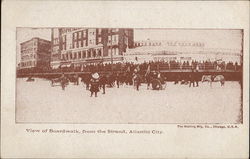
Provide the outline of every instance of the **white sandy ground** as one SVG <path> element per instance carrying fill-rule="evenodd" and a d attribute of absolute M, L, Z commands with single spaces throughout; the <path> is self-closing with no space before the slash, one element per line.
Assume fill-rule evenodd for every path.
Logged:
<path fill-rule="evenodd" d="M 51 87 L 50 82 L 42 79 L 35 79 L 35 82 L 27 82 L 23 79 L 19 78 L 17 82 L 16 111 L 16 122 L 23 122 L 60 123 L 146 123 L 238 123 L 240 112 L 240 105 L 241 101 L 240 96 L 241 90 L 238 82 L 226 82 L 224 87 L 221 87 L 219 83 L 214 83 L 212 88 L 206 83 L 200 83 L 200 87 L 189 88 L 188 85 L 174 85 L 173 82 L 168 82 L 166 89 L 161 91 L 147 90 L 145 83 L 141 86 L 140 91 L 136 91 L 132 86 L 122 86 L 119 88 L 107 88 L 105 96 L 99 92 L 97 98 L 90 96 L 90 92 L 86 90 L 82 83 L 78 86 L 71 84 L 63 91 L 60 86 Z"/>

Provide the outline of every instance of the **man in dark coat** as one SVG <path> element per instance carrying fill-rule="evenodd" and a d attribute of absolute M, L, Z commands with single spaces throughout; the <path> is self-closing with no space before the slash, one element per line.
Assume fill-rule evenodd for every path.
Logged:
<path fill-rule="evenodd" d="M 196 70 L 194 74 L 195 75 L 194 80 L 195 78 L 196 87 L 200 86 L 199 85 L 200 76 L 199 75 L 198 70 Z"/>
<path fill-rule="evenodd" d="M 139 87 L 141 83 L 141 78 L 139 74 L 140 73 L 136 73 L 134 77 L 135 87 L 136 85 L 136 90 L 139 91 Z"/>
<path fill-rule="evenodd" d="M 105 87 L 107 83 L 107 79 L 106 75 L 102 75 L 100 78 L 100 86 L 103 90 L 103 94 L 105 94 Z"/>
<path fill-rule="evenodd" d="M 193 85 L 194 88 L 194 70 L 192 70 L 192 71 L 189 75 L 189 87 L 191 87 L 191 82 Z"/>

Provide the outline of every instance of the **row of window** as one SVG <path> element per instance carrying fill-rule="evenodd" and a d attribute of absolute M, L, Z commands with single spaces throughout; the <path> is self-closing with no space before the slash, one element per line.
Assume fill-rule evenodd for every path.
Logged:
<path fill-rule="evenodd" d="M 21 62 L 21 67 L 26 67 L 31 66 L 35 67 L 36 65 L 36 61 L 29 61 L 25 62 Z"/>
<path fill-rule="evenodd" d="M 108 33 L 114 32 L 118 32 L 120 30 L 117 28 L 115 29 L 108 29 Z"/>
<path fill-rule="evenodd" d="M 119 36 L 117 35 L 111 35 L 113 36 L 108 36 L 108 45 L 112 45 L 110 44 L 117 45 L 118 44 L 118 40 Z"/>
<path fill-rule="evenodd" d="M 71 32 L 76 30 L 80 30 L 82 28 L 64 28 L 63 30 L 62 28 L 62 33 L 64 33 Z M 117 32 L 120 30 L 117 28 L 115 29 L 108 29 L 109 34 L 111 32 Z M 97 29 L 98 34 L 101 34 L 102 29 L 100 28 Z M 85 31 L 88 29 L 84 30 Z"/>
<path fill-rule="evenodd" d="M 135 43 L 135 46 L 160 46 L 161 44 L 161 42 L 152 43 L 150 42 L 148 43 Z"/>
<path fill-rule="evenodd" d="M 91 51 L 81 51 L 72 53 L 62 54 L 61 57 L 62 60 L 70 60 L 79 59 L 90 58 L 101 57 L 102 55 L 102 54 L 101 50 L 96 51 L 94 50 L 91 54 Z"/>
<path fill-rule="evenodd" d="M 35 58 L 34 59 L 36 58 L 36 54 L 29 54 L 31 55 L 27 55 L 21 56 L 21 58 L 22 60 L 29 59 Z"/>
<path fill-rule="evenodd" d="M 34 50 L 35 52 L 37 50 L 36 46 L 35 48 L 31 47 L 27 47 L 25 48 L 21 48 L 21 52 L 32 51 Z"/>
<path fill-rule="evenodd" d="M 88 40 L 88 45 L 86 40 L 74 41 L 73 44 L 69 43 L 66 44 L 65 42 L 62 46 L 62 48 L 63 50 L 75 48 L 86 47 L 89 45 L 96 45 L 96 39 L 92 39 Z M 101 37 L 99 37 L 97 42 L 98 44 L 101 43 L 102 40 Z M 67 49 L 66 47 L 67 44 Z"/>
<path fill-rule="evenodd" d="M 73 33 L 73 39 L 75 40 L 79 39 L 86 38 L 86 30 L 82 31 L 81 31 Z"/>
<path fill-rule="evenodd" d="M 111 52 L 112 54 L 113 55 L 119 55 L 119 49 L 117 48 L 111 48 L 113 49 L 108 49 L 108 56 L 111 56 Z"/>
<path fill-rule="evenodd" d="M 75 30 L 78 30 L 80 28 L 64 28 L 63 30 L 62 28 L 62 33 L 71 32 Z"/>
<path fill-rule="evenodd" d="M 59 38 L 54 38 L 53 40 L 53 44 L 56 45 L 60 44 L 59 43 Z"/>

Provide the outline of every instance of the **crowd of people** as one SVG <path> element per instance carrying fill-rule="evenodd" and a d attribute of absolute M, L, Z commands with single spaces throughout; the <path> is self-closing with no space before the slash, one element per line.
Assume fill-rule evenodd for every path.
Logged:
<path fill-rule="evenodd" d="M 69 72 L 101 72 L 118 71 L 123 72 L 129 70 L 134 70 L 135 68 L 139 68 L 141 72 L 142 71 L 146 71 L 150 65 L 151 70 L 163 71 L 164 70 L 189 70 L 193 69 L 202 70 L 213 70 L 217 71 L 224 70 L 238 71 L 242 70 L 242 65 L 241 65 L 236 62 L 235 63 L 231 62 L 225 63 L 227 62 L 223 62 L 213 61 L 215 62 L 207 61 L 201 61 L 203 62 L 193 61 L 190 62 L 188 61 L 181 62 L 177 61 L 158 61 L 156 62 L 145 62 L 140 64 L 130 63 L 129 62 L 125 63 L 121 63 L 111 64 L 112 63 L 105 64 L 101 63 L 97 64 L 89 64 L 78 66 L 74 66 L 73 64 L 69 66 L 64 67 L 63 65 L 55 69 L 53 69 L 49 67 L 39 68 L 20 69 L 19 68 L 18 73 L 22 74 L 23 73 L 48 73 Z"/>
<path fill-rule="evenodd" d="M 153 90 L 162 90 L 163 86 L 166 82 L 166 77 L 161 74 L 161 72 L 157 71 L 148 71 L 144 74 L 141 74 L 137 67 L 136 69 L 125 72 L 116 73 L 102 74 L 97 72 L 85 74 L 86 75 L 80 75 L 80 77 L 77 73 L 72 75 L 65 75 L 63 72 L 61 76 L 57 81 L 61 83 L 62 89 L 65 90 L 65 88 L 69 81 L 74 83 L 79 86 L 79 80 L 85 84 L 87 91 L 88 89 L 91 93 L 91 98 L 94 94 L 96 98 L 97 97 L 97 93 L 102 90 L 102 93 L 105 94 L 106 92 L 106 87 L 115 87 L 119 88 L 122 85 L 133 85 L 136 90 L 139 91 L 139 87 L 140 87 L 142 82 L 147 84 L 147 88 L 148 90 L 150 86 Z M 186 81 L 190 88 L 192 84 L 194 88 L 199 86 L 200 76 L 197 74 L 198 70 L 192 70 L 192 71 L 188 73 L 186 77 L 182 76 L 178 76 L 174 82 L 174 84 L 180 83 L 184 85 Z"/>

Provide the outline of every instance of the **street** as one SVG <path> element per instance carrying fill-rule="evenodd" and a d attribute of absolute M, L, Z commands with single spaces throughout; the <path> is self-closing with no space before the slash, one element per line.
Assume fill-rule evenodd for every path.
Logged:
<path fill-rule="evenodd" d="M 106 94 L 102 94 L 102 90 L 98 93 L 98 97 L 90 97 L 90 93 L 81 82 L 79 86 L 69 83 L 64 92 L 60 86 L 51 87 L 50 81 L 36 78 L 34 82 L 26 82 L 26 78 L 17 78 L 16 115 L 16 122 L 39 123 L 107 123 L 121 124 L 131 123 L 135 124 L 166 123 L 238 123 L 240 113 L 241 101 L 240 97 L 241 91 L 239 83 L 237 82 L 226 81 L 225 86 L 221 88 L 220 83 L 213 83 L 212 89 L 207 82 L 199 83 L 200 87 L 190 87 L 187 85 L 174 84 L 173 82 L 168 82 L 165 90 L 147 90 L 146 84 L 142 84 L 138 92 L 131 86 L 120 86 L 120 88 L 106 88 Z"/>

